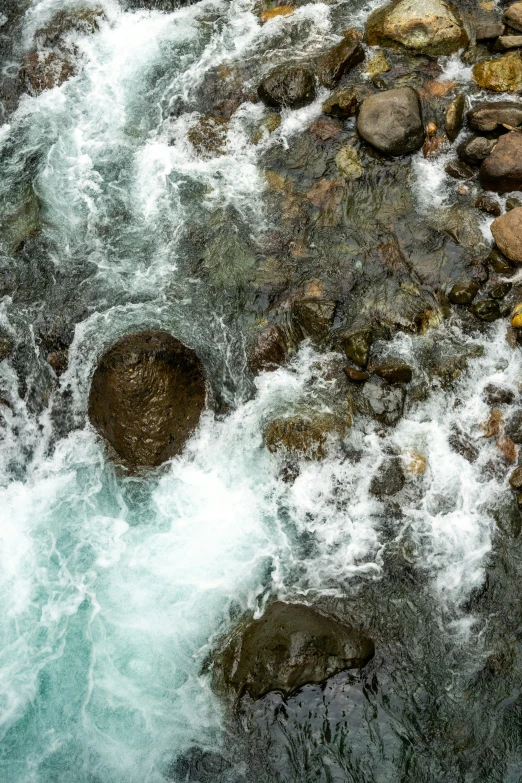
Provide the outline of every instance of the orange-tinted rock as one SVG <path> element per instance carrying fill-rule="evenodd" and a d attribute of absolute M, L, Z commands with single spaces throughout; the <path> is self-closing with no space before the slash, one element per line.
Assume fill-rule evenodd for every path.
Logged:
<path fill-rule="evenodd" d="M 517 264 L 522 264 L 522 207 L 518 207 L 496 218 L 491 225 L 491 230 L 494 238 L 501 252 L 509 259 Z"/>

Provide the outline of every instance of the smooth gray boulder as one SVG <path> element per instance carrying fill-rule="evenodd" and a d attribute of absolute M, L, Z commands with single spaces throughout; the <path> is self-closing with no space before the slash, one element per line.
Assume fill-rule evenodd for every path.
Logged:
<path fill-rule="evenodd" d="M 425 136 L 420 98 L 416 90 L 410 87 L 406 87 L 382 92 L 366 98 L 362 104 L 357 120 L 357 130 L 362 138 L 380 151 L 393 156 L 399 156 L 416 151 L 422 147 Z"/>

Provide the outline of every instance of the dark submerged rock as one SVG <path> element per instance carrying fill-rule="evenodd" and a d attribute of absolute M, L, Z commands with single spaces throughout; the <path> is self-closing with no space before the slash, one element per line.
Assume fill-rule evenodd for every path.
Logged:
<path fill-rule="evenodd" d="M 499 216 L 502 212 L 501 206 L 497 199 L 488 193 L 483 193 L 476 197 L 473 202 L 473 206 L 482 211 L 495 217 Z"/>
<path fill-rule="evenodd" d="M 501 194 L 521 189 L 522 185 L 522 134 L 516 133 L 509 133 L 500 137 L 495 147 L 482 163 L 479 174 L 480 182 L 484 189 L 496 192 Z"/>
<path fill-rule="evenodd" d="M 504 298 L 511 291 L 512 287 L 512 283 L 508 282 L 500 283 L 492 287 L 488 292 L 488 296 L 494 299 L 500 300 Z"/>
<path fill-rule="evenodd" d="M 522 409 L 514 412 L 507 422 L 505 429 L 506 434 L 514 443 L 519 445 L 522 444 Z"/>
<path fill-rule="evenodd" d="M 508 404 L 514 403 L 515 396 L 513 391 L 504 387 L 500 387 L 494 384 L 488 384 L 484 390 L 484 395 L 489 405 Z"/>
<path fill-rule="evenodd" d="M 315 344 L 321 344 L 327 341 L 330 337 L 331 330 L 334 322 L 337 302 L 328 300 L 323 300 L 315 298 L 306 298 L 295 301 L 292 306 L 292 324 L 299 337 L 302 339 L 310 338 Z"/>
<path fill-rule="evenodd" d="M 312 72 L 303 67 L 281 67 L 269 74 L 261 83 L 258 89 L 258 95 L 265 105 L 274 108 L 288 107 L 294 109 L 302 107 L 312 102 L 316 93 L 315 80 Z"/>
<path fill-rule="evenodd" d="M 288 696 L 307 683 L 320 683 L 343 670 L 363 667 L 374 655 L 374 642 L 360 632 L 305 605 L 275 602 L 268 605 L 261 619 L 246 621 L 227 639 L 223 647 L 215 653 L 214 676 L 214 687 L 219 691 L 231 692 L 237 699 L 247 693 L 255 700 L 272 691 L 277 690 Z"/>
<path fill-rule="evenodd" d="M 351 38 L 344 38 L 341 42 L 330 49 L 319 58 L 316 63 L 316 70 L 317 76 L 321 84 L 330 89 L 336 86 L 343 76 L 364 60 L 365 56 L 364 50 L 359 41 Z"/>
<path fill-rule="evenodd" d="M 513 471 L 509 479 L 509 482 L 512 489 L 518 492 L 522 489 L 522 465 Z"/>
<path fill-rule="evenodd" d="M 405 477 L 401 461 L 399 457 L 388 457 L 382 462 L 372 480 L 370 486 L 370 493 L 378 497 L 394 495 L 402 490 L 405 482 Z"/>
<path fill-rule="evenodd" d="M 362 86 L 357 85 L 337 90 L 331 94 L 327 100 L 323 103 L 322 110 L 325 114 L 341 118 L 345 118 L 355 115 L 356 111 L 362 100 L 370 94 L 370 90 Z"/>
<path fill-rule="evenodd" d="M 487 260 L 493 271 L 500 275 L 507 276 L 514 275 L 515 269 L 504 255 L 498 250 L 494 249 L 489 255 Z"/>
<path fill-rule="evenodd" d="M 365 99 L 361 106 L 357 121 L 357 129 L 362 138 L 380 151 L 393 156 L 400 156 L 420 149 L 424 142 L 424 129 L 420 99 L 416 90 L 410 87 L 394 89 L 373 95 Z"/>
<path fill-rule="evenodd" d="M 466 282 L 456 283 L 452 288 L 448 296 L 451 303 L 461 305 L 470 305 L 479 291 L 479 285 L 473 281 L 468 281 Z"/>
<path fill-rule="evenodd" d="M 108 442 L 123 465 L 132 471 L 156 466 L 181 453 L 186 442 L 197 426 L 206 401 L 206 383 L 202 364 L 194 351 L 166 332 L 150 331 L 125 336 L 103 354 L 93 375 L 88 404 L 89 419 L 95 428 Z"/>
<path fill-rule="evenodd" d="M 404 383 L 410 383 L 412 379 L 412 368 L 408 365 L 399 361 L 392 361 L 378 365 L 372 368 L 374 373 L 386 381 L 391 384 Z"/>
<path fill-rule="evenodd" d="M 370 416 L 380 422 L 389 426 L 395 424 L 401 417 L 403 413 L 406 394 L 404 387 L 400 385 L 391 385 L 383 380 L 372 379 L 364 385 L 364 386 L 357 402 L 360 412 Z"/>
<path fill-rule="evenodd" d="M 347 358 L 363 369 L 367 367 L 372 343 L 373 341 L 373 335 L 371 329 L 365 329 L 349 334 L 340 334 L 339 339 L 345 351 Z"/>
<path fill-rule="evenodd" d="M 219 776 L 229 770 L 231 765 L 227 760 L 217 753 L 210 751 L 206 751 L 197 747 L 193 747 L 177 759 L 173 765 L 171 771 L 175 780 L 182 780 L 188 783 L 214 783 Z"/>
<path fill-rule="evenodd" d="M 482 321 L 491 322 L 498 319 L 501 315 L 498 302 L 494 300 L 480 300 L 473 304 L 470 309 L 473 314 Z"/>
<path fill-rule="evenodd" d="M 288 347 L 285 333 L 281 326 L 274 324 L 267 324 L 257 334 L 247 353 L 248 364 L 251 371 L 256 374 L 262 371 L 268 371 L 276 369 L 284 363 L 288 351 Z"/>
<path fill-rule="evenodd" d="M 480 133 L 490 132 L 496 130 L 498 126 L 505 124 L 513 126 L 517 126 L 522 123 L 522 104 L 514 101 L 491 101 L 479 103 L 466 114 L 469 127 L 473 130 Z"/>
<path fill-rule="evenodd" d="M 463 161 L 456 159 L 451 161 L 444 167 L 447 174 L 456 179 L 467 180 L 474 176 L 475 170 Z"/>

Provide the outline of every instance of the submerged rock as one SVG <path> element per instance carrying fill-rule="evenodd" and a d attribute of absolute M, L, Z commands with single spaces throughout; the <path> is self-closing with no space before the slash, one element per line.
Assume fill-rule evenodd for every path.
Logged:
<path fill-rule="evenodd" d="M 496 145 L 492 151 L 482 163 L 479 175 L 480 183 L 484 189 L 502 194 L 517 190 L 522 187 L 522 134 L 516 133 L 509 133 L 500 137 Z"/>
<path fill-rule="evenodd" d="M 463 305 L 470 305 L 479 291 L 479 285 L 474 281 L 465 281 L 467 282 L 456 283 L 452 288 L 448 296 L 450 302 L 454 304 Z"/>
<path fill-rule="evenodd" d="M 360 412 L 373 418 L 383 424 L 391 426 L 397 422 L 401 417 L 403 413 L 406 394 L 404 387 L 400 385 L 391 385 L 385 381 L 377 378 L 373 378 L 366 383 L 358 396 L 354 401 L 357 408 Z"/>
<path fill-rule="evenodd" d="M 378 497 L 387 496 L 391 496 L 402 490 L 405 482 L 405 477 L 400 457 L 386 457 L 379 467 L 370 484 L 370 493 Z"/>
<path fill-rule="evenodd" d="M 264 437 L 268 450 L 272 453 L 279 453 L 284 456 L 301 458 L 311 461 L 320 461 L 326 457 L 329 439 L 338 439 L 344 435 L 345 425 L 336 415 L 325 413 L 318 413 L 308 416 L 297 415 L 275 419 L 265 428 Z"/>
<path fill-rule="evenodd" d="M 517 264 L 522 264 L 522 206 L 508 212 L 495 219 L 490 227 L 494 238 L 501 252 L 509 259 Z"/>
<path fill-rule="evenodd" d="M 412 369 L 409 365 L 399 361 L 390 361 L 376 366 L 372 368 L 374 373 L 386 381 L 391 384 L 402 383 L 410 383 L 413 375 Z"/>
<path fill-rule="evenodd" d="M 125 336 L 103 354 L 93 375 L 88 404 L 89 419 L 95 428 L 108 442 L 123 465 L 132 471 L 147 467 L 154 467 L 181 453 L 186 442 L 197 426 L 206 401 L 206 383 L 202 364 L 194 351 L 166 332 L 150 331 Z"/>
<path fill-rule="evenodd" d="M 257 334 L 247 353 L 247 359 L 249 367 L 252 373 L 256 374 L 263 371 L 271 371 L 276 369 L 283 364 L 287 356 L 288 348 L 286 336 L 282 327 L 276 324 L 266 324 Z"/>
<path fill-rule="evenodd" d="M 272 691 L 277 690 L 288 696 L 307 683 L 320 683 L 343 670 L 363 667 L 374 655 L 374 642 L 362 633 L 305 605 L 275 602 L 268 605 L 261 619 L 246 621 L 227 639 L 223 647 L 216 653 L 213 673 L 215 689 L 231 693 L 234 697 L 239 698 L 247 693 L 255 700 Z"/>
<path fill-rule="evenodd" d="M 27 54 L 23 59 L 21 69 L 26 88 L 34 95 L 38 95 L 43 92 L 60 85 L 72 77 L 77 72 L 74 63 L 68 58 L 51 51 L 35 51 Z"/>
<path fill-rule="evenodd" d="M 370 45 L 406 48 L 418 54 L 424 54 L 432 56 L 451 54 L 466 46 L 468 39 L 458 12 L 451 4 L 442 0 L 397 0 L 374 11 L 367 20 L 365 41 Z"/>
<path fill-rule="evenodd" d="M 265 105 L 274 108 L 286 107 L 295 109 L 305 106 L 313 101 L 316 93 L 315 80 L 312 72 L 303 67 L 288 67 L 284 66 L 276 69 L 262 81 L 258 89 L 258 95 Z"/>
<path fill-rule="evenodd" d="M 329 338 L 334 321 L 337 302 L 310 297 L 298 300 L 293 303 L 292 310 L 292 324 L 299 337 L 302 339 L 310 338 L 314 343 L 319 344 L 326 342 Z"/>
<path fill-rule="evenodd" d="M 373 337 L 371 329 L 365 329 L 356 332 L 350 333 L 343 332 L 339 334 L 339 339 L 345 351 L 347 358 L 363 369 L 367 368 Z"/>
<path fill-rule="evenodd" d="M 350 145 L 346 145 L 337 153 L 335 160 L 339 172 L 346 178 L 351 180 L 361 178 L 364 174 L 364 170 L 358 153 L 356 149 Z"/>
<path fill-rule="evenodd" d="M 319 58 L 316 63 L 316 72 L 320 83 L 324 86 L 331 89 L 337 85 L 343 75 L 347 73 L 364 60 L 365 56 L 364 50 L 359 41 L 349 37 L 345 37 L 340 43 L 330 49 Z"/>
<path fill-rule="evenodd" d="M 491 322 L 498 319 L 501 316 L 500 309 L 498 302 L 494 300 L 481 300 L 476 302 L 471 306 L 470 310 L 476 317 L 485 322 Z"/>
<path fill-rule="evenodd" d="M 480 165 L 485 158 L 492 152 L 497 143 L 497 139 L 489 139 L 483 136 L 471 136 L 464 140 L 457 148 L 457 153 L 461 159 L 470 165 L 476 166 Z"/>
<path fill-rule="evenodd" d="M 325 114 L 341 118 L 349 117 L 354 115 L 362 100 L 370 94 L 370 90 L 362 86 L 356 86 L 337 90 L 323 103 L 322 110 Z"/>
<path fill-rule="evenodd" d="M 522 60 L 518 52 L 511 52 L 498 58 L 483 61 L 476 64 L 473 68 L 473 79 L 480 88 L 489 90 L 495 92 L 518 92 L 522 87 Z"/>
<path fill-rule="evenodd" d="M 522 104 L 514 101 L 491 101 L 479 103 L 467 113 L 467 118 L 468 124 L 472 130 L 482 133 L 494 131 L 500 125 L 505 124 L 513 126 L 517 126 L 522 123 Z"/>
<path fill-rule="evenodd" d="M 411 87 L 390 90 L 370 96 L 363 102 L 357 119 L 357 130 L 363 139 L 381 151 L 393 156 L 400 156 L 417 150 L 422 147 L 424 140 L 424 129 L 420 99 L 418 93 Z"/>

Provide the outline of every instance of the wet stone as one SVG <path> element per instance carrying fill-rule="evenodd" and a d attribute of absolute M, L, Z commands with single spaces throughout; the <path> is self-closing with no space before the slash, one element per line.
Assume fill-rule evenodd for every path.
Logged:
<path fill-rule="evenodd" d="M 494 39 L 500 36 L 504 33 L 505 27 L 502 23 L 490 23 L 488 24 L 482 24 L 477 26 L 475 33 L 475 37 L 477 41 L 487 40 Z"/>
<path fill-rule="evenodd" d="M 392 361 L 372 367 L 372 371 L 377 375 L 382 378 L 390 384 L 405 383 L 410 383 L 413 375 L 412 368 L 408 365 L 399 361 Z"/>
<path fill-rule="evenodd" d="M 345 37 L 340 43 L 333 47 L 316 60 L 316 71 L 319 82 L 325 87 L 331 89 L 336 86 L 343 76 L 364 60 L 365 56 L 364 50 L 360 42 L 350 37 Z"/>
<path fill-rule="evenodd" d="M 405 482 L 405 478 L 401 460 L 399 457 L 390 457 L 384 459 L 373 478 L 370 485 L 370 493 L 378 497 L 389 496 L 393 496 L 402 490 Z"/>
<path fill-rule="evenodd" d="M 292 306 L 292 323 L 295 330 L 302 339 L 310 338 L 314 343 L 319 344 L 329 340 L 335 317 L 337 302 L 312 298 L 309 298 L 295 301 Z"/>
<path fill-rule="evenodd" d="M 360 383 L 364 382 L 369 379 L 370 376 L 368 372 L 354 368 L 350 366 L 344 366 L 344 372 L 349 381 L 356 383 Z"/>
<path fill-rule="evenodd" d="M 365 410 L 369 415 L 384 424 L 391 426 L 397 422 L 401 417 L 403 413 L 406 394 L 403 386 L 397 385 L 398 386 L 391 385 L 384 381 L 376 382 L 372 379 L 365 384 L 362 393 Z"/>
<path fill-rule="evenodd" d="M 30 52 L 23 59 L 21 68 L 26 87 L 34 95 L 38 95 L 43 92 L 60 85 L 75 75 L 75 67 L 70 58 L 64 56 L 51 51 L 43 51 L 39 52 Z"/>
<path fill-rule="evenodd" d="M 522 35 L 504 35 L 499 37 L 495 43 L 494 51 L 506 51 L 522 47 Z"/>
<path fill-rule="evenodd" d="M 271 371 L 282 365 L 286 359 L 288 348 L 285 333 L 281 326 L 274 324 L 268 324 L 261 329 L 257 335 L 247 354 L 248 365 L 252 373 L 256 374 L 262 371 Z"/>
<path fill-rule="evenodd" d="M 465 105 L 465 100 L 464 95 L 459 94 L 451 101 L 446 110 L 445 115 L 445 130 L 448 138 L 452 143 L 458 136 L 463 124 Z"/>
<path fill-rule="evenodd" d="M 339 337 L 345 351 L 347 358 L 363 369 L 367 367 L 373 338 L 372 330 L 363 330 L 346 335 L 342 334 Z"/>
<path fill-rule="evenodd" d="M 345 118 L 355 115 L 357 109 L 362 100 L 368 95 L 369 91 L 362 87 L 356 86 L 338 90 L 333 93 L 329 97 L 323 104 L 322 109 L 323 113 L 334 117 Z"/>
<path fill-rule="evenodd" d="M 344 434 L 345 425 L 335 416 L 331 414 L 312 414 L 308 416 L 297 416 L 283 417 L 276 419 L 269 424 L 265 430 L 264 437 L 267 448 L 272 453 L 291 458 L 302 458 L 309 461 L 322 461 L 326 456 L 329 439 L 337 439 Z"/>
<path fill-rule="evenodd" d="M 522 517 L 520 513 L 520 508 L 512 496 L 504 498 L 491 510 L 491 514 L 498 527 L 504 534 L 514 538 L 519 537 L 522 527 Z"/>
<path fill-rule="evenodd" d="M 508 437 L 516 444 L 521 445 L 522 443 L 522 410 L 518 410 L 513 413 L 506 423 L 505 431 Z"/>
<path fill-rule="evenodd" d="M 393 156 L 400 156 L 418 150 L 423 146 L 425 135 L 420 99 L 416 90 L 410 87 L 384 91 L 369 97 L 362 103 L 357 120 L 357 130 L 362 138 L 380 151 Z"/>
<path fill-rule="evenodd" d="M 193 747 L 177 759 L 173 766 L 171 771 L 175 780 L 182 780 L 188 783 L 215 783 L 217 777 L 229 770 L 231 766 L 227 760 L 217 753 L 210 751 L 206 751 L 197 747 Z"/>
<path fill-rule="evenodd" d="M 498 319 L 501 315 L 498 302 L 493 300 L 483 300 L 475 302 L 469 310 L 479 319 L 486 322 L 491 322 Z"/>
<path fill-rule="evenodd" d="M 511 291 L 512 287 L 512 283 L 508 282 L 504 282 L 492 287 L 488 292 L 488 294 L 491 298 L 499 300 L 504 298 Z"/>
<path fill-rule="evenodd" d="M 259 98 L 268 106 L 274 108 L 287 107 L 293 109 L 301 108 L 314 100 L 316 92 L 315 80 L 311 71 L 302 67 L 281 67 L 269 74 L 261 83 L 258 89 Z"/>
<path fill-rule="evenodd" d="M 505 12 L 503 17 L 503 21 L 510 27 L 518 31 L 522 31 L 522 2 L 518 2 L 511 5 Z"/>
<path fill-rule="evenodd" d="M 346 145 L 337 153 L 335 160 L 337 168 L 342 175 L 348 179 L 352 180 L 357 179 L 363 176 L 364 170 L 358 153 L 356 149 L 350 145 Z"/>
<path fill-rule="evenodd" d="M 228 638 L 214 656 L 213 685 L 218 692 L 228 692 L 238 699 L 247 692 L 253 699 L 257 699 L 274 690 L 288 696 L 307 683 L 320 683 L 339 672 L 344 670 L 363 667 L 374 655 L 374 642 L 364 634 L 304 604 L 290 604 L 275 602 L 268 605 L 261 619 L 244 621 Z"/>
<path fill-rule="evenodd" d="M 486 190 L 490 190 L 501 194 L 521 189 L 522 185 L 522 134 L 516 133 L 509 133 L 500 137 L 495 147 L 483 162 L 480 168 L 479 176 L 482 187 Z"/>
<path fill-rule="evenodd" d="M 503 254 L 511 261 L 519 265 L 522 264 L 522 207 L 514 209 L 495 219 L 491 226 L 491 231 L 496 243 Z"/>
<path fill-rule="evenodd" d="M 454 426 L 448 440 L 448 442 L 452 449 L 465 458 L 468 462 L 472 463 L 476 461 L 479 455 L 479 451 L 469 436 L 456 426 Z"/>
<path fill-rule="evenodd" d="M 506 199 L 506 211 L 510 211 L 511 210 L 520 207 L 522 207 L 522 200 L 518 198 L 514 197 L 510 197 Z"/>
<path fill-rule="evenodd" d="M 509 483 L 512 489 L 518 492 L 522 489 L 522 466 L 515 469 L 510 476 Z"/>
<path fill-rule="evenodd" d="M 484 396 L 489 405 L 506 404 L 511 404 L 514 402 L 515 396 L 514 392 L 510 389 L 493 384 L 488 384 L 484 390 Z"/>
<path fill-rule="evenodd" d="M 487 260 L 493 271 L 503 276 L 509 276 L 514 274 L 515 270 L 514 268 L 500 251 L 494 249 L 489 255 Z"/>
<path fill-rule="evenodd" d="M 497 199 L 496 199 L 489 194 L 482 194 L 476 198 L 473 203 L 474 206 L 482 211 L 495 217 L 499 216 L 502 212 L 500 204 Z"/>
<path fill-rule="evenodd" d="M 457 155 L 466 163 L 473 166 L 479 166 L 482 162 L 493 150 L 497 143 L 497 139 L 489 139 L 483 136 L 471 136 L 463 141 L 457 148 Z"/>
<path fill-rule="evenodd" d="M 470 128 L 476 132 L 483 133 L 494 131 L 500 126 L 504 124 L 513 126 L 517 126 L 522 123 L 522 104 L 514 101 L 487 101 L 476 104 L 474 108 L 467 113 L 467 121 Z"/>
<path fill-rule="evenodd" d="M 309 128 L 312 135 L 316 140 L 327 141 L 341 134 L 343 130 L 343 126 L 339 121 L 326 117 L 319 117 Z"/>
<path fill-rule="evenodd" d="M 475 175 L 476 171 L 463 161 L 458 159 L 454 159 L 444 166 L 447 174 L 456 179 L 465 180 L 469 179 Z"/>
<path fill-rule="evenodd" d="M 449 300 L 452 304 L 463 305 L 470 305 L 479 291 L 479 286 L 476 282 L 468 281 L 469 282 L 456 283 L 452 288 L 448 296 Z"/>

